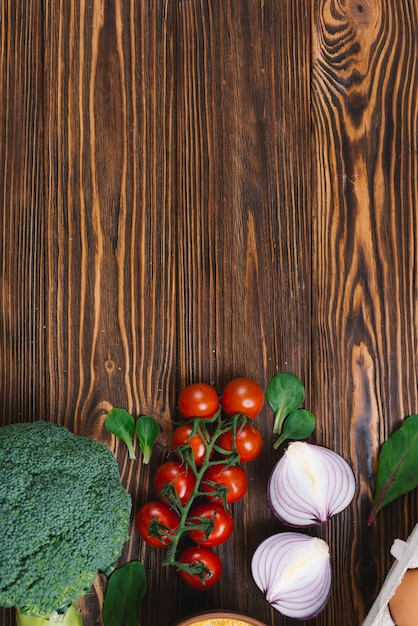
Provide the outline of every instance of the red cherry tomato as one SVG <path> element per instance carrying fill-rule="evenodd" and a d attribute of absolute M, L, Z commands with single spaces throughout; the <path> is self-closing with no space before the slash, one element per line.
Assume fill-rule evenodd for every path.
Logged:
<path fill-rule="evenodd" d="M 196 565 L 201 569 L 200 573 L 193 574 L 189 572 L 179 569 L 179 575 L 188 585 L 195 589 L 200 590 L 208 589 L 214 586 L 220 578 L 222 571 L 222 566 L 219 558 L 210 548 L 206 547 L 191 546 L 182 552 L 178 559 L 180 563 Z"/>
<path fill-rule="evenodd" d="M 187 419 L 195 417 L 206 419 L 210 419 L 215 416 L 219 408 L 219 396 L 215 389 L 209 385 L 204 383 L 195 383 L 186 387 L 179 395 L 178 402 L 180 413 Z"/>
<path fill-rule="evenodd" d="M 203 528 L 191 529 L 188 533 L 193 542 L 201 546 L 215 546 L 224 543 L 230 536 L 234 527 L 234 521 L 231 513 L 220 504 L 214 503 L 204 503 L 194 508 L 188 518 L 188 522 L 196 524 L 200 524 Z M 204 521 L 200 520 L 201 517 L 205 520 L 211 520 L 211 526 L 206 530 Z"/>
<path fill-rule="evenodd" d="M 263 443 L 260 431 L 251 423 L 247 423 L 242 427 L 238 427 L 234 439 L 234 446 L 233 443 L 233 433 L 232 429 L 219 436 L 217 442 L 220 447 L 230 452 L 235 449 L 239 456 L 240 462 L 246 462 L 255 459 L 261 452 Z"/>
<path fill-rule="evenodd" d="M 213 482 L 226 488 L 226 503 L 232 503 L 242 498 L 246 493 L 248 486 L 248 479 L 244 470 L 239 466 L 228 466 L 225 464 L 211 466 L 205 471 L 201 485 L 202 491 L 206 493 L 207 497 L 212 500 L 222 502 L 222 499 L 218 497 L 215 486 L 205 481 Z"/>
<path fill-rule="evenodd" d="M 173 432 L 171 445 L 174 452 L 179 456 L 178 448 L 185 446 L 189 446 L 193 453 L 195 464 L 198 466 L 202 464 L 205 458 L 206 452 L 206 448 L 201 435 L 196 431 L 192 436 L 193 428 L 192 423 L 178 426 Z"/>
<path fill-rule="evenodd" d="M 221 398 L 222 407 L 226 414 L 230 416 L 241 413 L 252 419 L 258 415 L 264 404 L 264 393 L 260 386 L 255 382 L 247 378 L 236 378 L 229 382 L 224 389 Z"/>
<path fill-rule="evenodd" d="M 195 478 L 193 472 L 187 468 L 182 463 L 175 461 L 169 461 L 158 467 L 154 476 L 154 487 L 160 498 L 165 502 L 171 504 L 167 492 L 167 485 L 172 484 L 177 495 L 180 501 L 183 505 L 188 502 L 195 486 Z"/>
<path fill-rule="evenodd" d="M 156 501 L 152 501 L 147 503 L 138 510 L 135 517 L 135 524 L 137 531 L 142 539 L 148 544 L 155 547 L 163 547 L 171 543 L 173 535 L 175 534 L 179 524 L 179 516 L 163 502 Z"/>

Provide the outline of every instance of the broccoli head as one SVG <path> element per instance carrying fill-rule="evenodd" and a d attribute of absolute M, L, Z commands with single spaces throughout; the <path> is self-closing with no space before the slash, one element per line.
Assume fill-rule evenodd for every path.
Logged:
<path fill-rule="evenodd" d="M 131 497 L 121 485 L 117 461 L 105 444 L 89 438 L 74 435 L 66 427 L 50 422 L 38 421 L 31 423 L 20 423 L 0 427 L 0 606 L 17 608 L 20 615 L 47 616 L 54 612 L 62 613 L 91 589 L 98 570 L 108 575 L 114 568 L 124 545 L 129 538 Z"/>

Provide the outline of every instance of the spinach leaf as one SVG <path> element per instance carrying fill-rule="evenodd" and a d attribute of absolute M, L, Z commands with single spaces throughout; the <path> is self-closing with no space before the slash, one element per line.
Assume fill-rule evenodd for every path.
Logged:
<path fill-rule="evenodd" d="M 140 610 L 141 602 L 146 592 L 147 584 L 145 569 L 140 561 L 131 561 L 114 571 L 109 578 L 105 596 L 102 614 L 103 622 L 104 626 L 138 626 L 140 622 Z"/>
<path fill-rule="evenodd" d="M 274 376 L 269 383 L 267 389 L 267 399 L 275 414 L 273 429 L 274 434 L 281 434 L 284 421 L 288 415 L 301 406 L 305 398 L 305 391 L 303 383 L 297 377 L 290 373 L 283 372 Z"/>
<path fill-rule="evenodd" d="M 125 443 L 128 449 L 130 459 L 135 461 L 136 457 L 134 449 L 133 438 L 135 431 L 135 421 L 133 416 L 124 409 L 120 408 L 113 408 L 106 416 L 104 424 L 107 431 L 115 435 Z"/>
<path fill-rule="evenodd" d="M 147 465 L 149 462 L 153 447 L 160 431 L 159 425 L 156 419 L 148 415 L 144 415 L 139 418 L 136 424 L 136 431 L 143 456 L 143 462 Z"/>
<path fill-rule="evenodd" d="M 382 447 L 379 458 L 376 482 L 375 494 L 371 511 L 367 523 L 371 525 L 376 515 L 384 506 L 415 488 L 418 484 L 418 415 L 414 414 L 405 419 L 403 425 L 389 437 Z"/>
<path fill-rule="evenodd" d="M 284 422 L 281 434 L 276 441 L 273 446 L 274 449 L 278 449 L 283 442 L 290 439 L 295 440 L 299 440 L 307 438 L 313 433 L 316 424 L 316 420 L 314 416 L 310 411 L 303 409 L 297 409 L 287 416 Z"/>

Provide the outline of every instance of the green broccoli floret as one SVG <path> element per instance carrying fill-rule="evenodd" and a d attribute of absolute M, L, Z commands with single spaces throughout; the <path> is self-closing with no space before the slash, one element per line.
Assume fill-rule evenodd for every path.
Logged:
<path fill-rule="evenodd" d="M 20 423 L 0 428 L 0 606 L 17 608 L 18 619 L 21 624 L 24 616 L 48 617 L 52 613 L 65 614 L 70 606 L 84 595 L 91 589 L 98 570 L 108 575 L 114 568 L 124 545 L 129 538 L 131 497 L 121 485 L 117 461 L 105 444 L 89 438 L 74 435 L 67 428 L 50 422 L 38 421 L 31 423 Z"/>

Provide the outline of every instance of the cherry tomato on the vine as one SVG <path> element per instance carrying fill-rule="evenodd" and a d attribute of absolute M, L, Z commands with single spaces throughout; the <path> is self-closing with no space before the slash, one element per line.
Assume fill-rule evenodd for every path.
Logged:
<path fill-rule="evenodd" d="M 252 419 L 259 414 L 264 404 L 264 393 L 260 386 L 254 381 L 250 379 L 242 377 L 231 380 L 224 389 L 221 398 L 221 403 L 224 411 L 229 416 L 241 413 L 246 415 Z"/>
<path fill-rule="evenodd" d="M 154 487 L 160 498 L 164 501 L 170 504 L 170 500 L 167 493 L 167 485 L 171 484 L 176 492 L 181 504 L 187 503 L 194 489 L 195 483 L 195 477 L 192 471 L 183 464 L 177 461 L 169 461 L 158 467 L 154 476 Z"/>
<path fill-rule="evenodd" d="M 200 525 L 202 527 L 189 530 L 188 534 L 195 543 L 202 546 L 215 546 L 224 543 L 230 536 L 234 527 L 234 521 L 230 512 L 224 508 L 223 504 L 219 504 L 212 502 L 201 504 L 194 508 L 189 515 L 188 520 L 189 523 Z M 204 520 L 211 520 L 211 525 L 207 533 Z"/>
<path fill-rule="evenodd" d="M 206 383 L 194 383 L 184 388 L 180 394 L 178 400 L 179 411 L 187 420 L 196 417 L 206 419 L 210 419 L 214 417 L 219 408 L 219 396 L 215 389 Z"/>
<path fill-rule="evenodd" d="M 179 516 L 163 502 L 155 501 L 151 501 L 142 506 L 137 512 L 135 516 L 135 525 L 138 533 L 143 540 L 148 544 L 154 547 L 163 547 L 171 543 L 174 534 L 175 534 L 179 524 Z"/>
<path fill-rule="evenodd" d="M 201 488 L 209 499 L 222 502 L 217 493 L 214 485 L 208 484 L 208 481 L 226 487 L 226 503 L 232 503 L 242 498 L 246 493 L 248 486 L 248 479 L 244 470 L 239 466 L 228 466 L 225 464 L 213 465 L 208 467 L 203 476 Z"/>
<path fill-rule="evenodd" d="M 232 429 L 220 435 L 217 441 L 220 447 L 230 452 L 233 450 L 233 438 L 235 443 L 235 449 L 239 456 L 240 462 L 246 462 L 255 459 L 261 452 L 263 444 L 260 431 L 251 423 L 248 423 L 241 427 L 239 425 L 234 438 Z"/>
<path fill-rule="evenodd" d="M 188 446 L 192 449 L 195 464 L 198 466 L 202 464 L 205 458 L 206 452 L 206 447 L 202 435 L 196 432 L 192 435 L 193 427 L 191 423 L 183 424 L 177 427 L 173 432 L 171 445 L 174 452 L 179 456 L 178 449 L 182 446 Z"/>
<path fill-rule="evenodd" d="M 217 554 L 207 547 L 191 546 L 183 551 L 177 560 L 181 563 L 195 565 L 199 567 L 201 571 L 195 574 L 179 569 L 179 575 L 188 585 L 197 590 L 203 590 L 208 589 L 214 586 L 220 578 L 222 571 L 222 564 Z"/>

